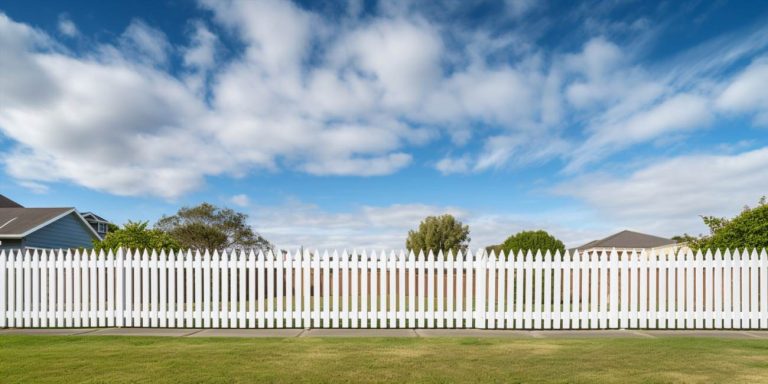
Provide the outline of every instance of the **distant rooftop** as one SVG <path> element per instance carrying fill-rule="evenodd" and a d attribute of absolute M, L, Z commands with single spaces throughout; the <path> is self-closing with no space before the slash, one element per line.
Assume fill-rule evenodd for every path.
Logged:
<path fill-rule="evenodd" d="M 0 208 L 23 208 L 23 206 L 1 194 L 0 195 Z"/>
<path fill-rule="evenodd" d="M 593 241 L 576 248 L 578 250 L 584 250 L 594 248 L 628 248 L 632 249 L 649 248 L 654 248 L 663 246 L 677 244 L 675 240 L 665 238 L 632 231 L 625 230 L 602 239 Z"/>
<path fill-rule="evenodd" d="M 75 208 L 2 208 L 0 211 L 0 236 L 7 237 L 21 237 L 30 231 L 39 227 L 67 213 L 73 212 Z"/>

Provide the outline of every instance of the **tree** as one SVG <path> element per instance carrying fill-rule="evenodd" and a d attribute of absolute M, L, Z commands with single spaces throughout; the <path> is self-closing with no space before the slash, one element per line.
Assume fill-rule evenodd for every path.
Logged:
<path fill-rule="evenodd" d="M 469 227 L 463 224 L 451 215 L 447 214 L 440 216 L 430 216 L 424 219 L 420 224 L 418 230 L 412 230 L 408 232 L 408 236 L 406 242 L 406 248 L 410 251 L 418 252 L 421 251 L 427 252 L 431 250 L 437 252 L 441 250 L 444 252 L 453 251 L 454 255 L 459 251 L 466 252 L 470 240 L 469 235 Z"/>
<path fill-rule="evenodd" d="M 220 208 L 208 203 L 203 203 L 195 207 L 183 207 L 173 216 L 164 216 L 156 223 L 155 227 L 166 232 L 184 248 L 217 250 L 270 249 L 271 245 L 267 240 L 255 233 L 247 223 L 247 215 L 240 213 L 228 208 Z"/>
<path fill-rule="evenodd" d="M 115 251 L 119 248 L 134 249 L 146 249 L 165 250 L 167 251 L 180 249 L 179 243 L 166 233 L 160 230 L 148 228 L 148 222 L 135 222 L 129 221 L 123 227 L 107 233 L 103 240 L 94 240 L 94 249 L 99 250 L 111 250 Z"/>
<path fill-rule="evenodd" d="M 562 254 L 566 251 L 563 242 L 543 230 L 535 231 L 523 231 L 509 237 L 500 245 L 493 248 L 496 252 L 503 251 L 507 256 L 511 253 L 518 253 L 518 251 L 526 251 L 531 250 L 533 253 L 539 250 L 543 253 L 549 251 L 553 254 L 558 251 Z"/>
<path fill-rule="evenodd" d="M 687 241 L 689 247 L 694 250 L 705 250 L 745 249 L 760 249 L 768 247 L 768 203 L 763 196 L 755 208 L 746 207 L 739 215 L 731 219 L 708 216 L 702 216 L 703 221 L 710 228 L 710 235 L 695 237 L 686 234 L 681 237 Z"/>

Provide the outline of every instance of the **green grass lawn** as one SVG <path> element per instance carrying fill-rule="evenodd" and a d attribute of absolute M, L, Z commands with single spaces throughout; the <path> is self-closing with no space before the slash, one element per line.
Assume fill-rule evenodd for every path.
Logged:
<path fill-rule="evenodd" d="M 704 338 L 628 339 L 519 339 L 402 338 L 382 339 L 338 338 L 299 338 L 281 339 L 105 337 L 95 336 L 0 336 L 0 383 L 72 382 L 219 382 L 223 383 L 278 382 L 582 382 L 650 383 L 657 382 L 768 382 L 768 340 L 728 340 Z"/>

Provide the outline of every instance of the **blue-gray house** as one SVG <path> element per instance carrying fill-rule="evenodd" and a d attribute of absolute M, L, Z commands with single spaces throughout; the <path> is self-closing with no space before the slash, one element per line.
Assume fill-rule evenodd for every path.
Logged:
<path fill-rule="evenodd" d="M 94 240 L 100 238 L 98 234 L 86 220 L 73 208 L 26 208 L 0 194 L 0 250 L 17 249 L 46 249 L 91 248 Z"/>

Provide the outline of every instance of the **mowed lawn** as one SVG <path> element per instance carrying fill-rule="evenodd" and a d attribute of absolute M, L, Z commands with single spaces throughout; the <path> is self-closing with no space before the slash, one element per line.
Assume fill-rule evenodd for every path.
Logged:
<path fill-rule="evenodd" d="M 564 339 L 358 338 L 292 338 L 288 339 L 119 337 L 95 336 L 0 336 L 0 383 L 71 382 L 137 382 L 160 383 L 195 382 L 215 383 L 284 382 L 581 382 L 649 383 L 662 382 L 768 382 L 768 340 L 730 340 L 705 338 L 621 339 Z"/>

